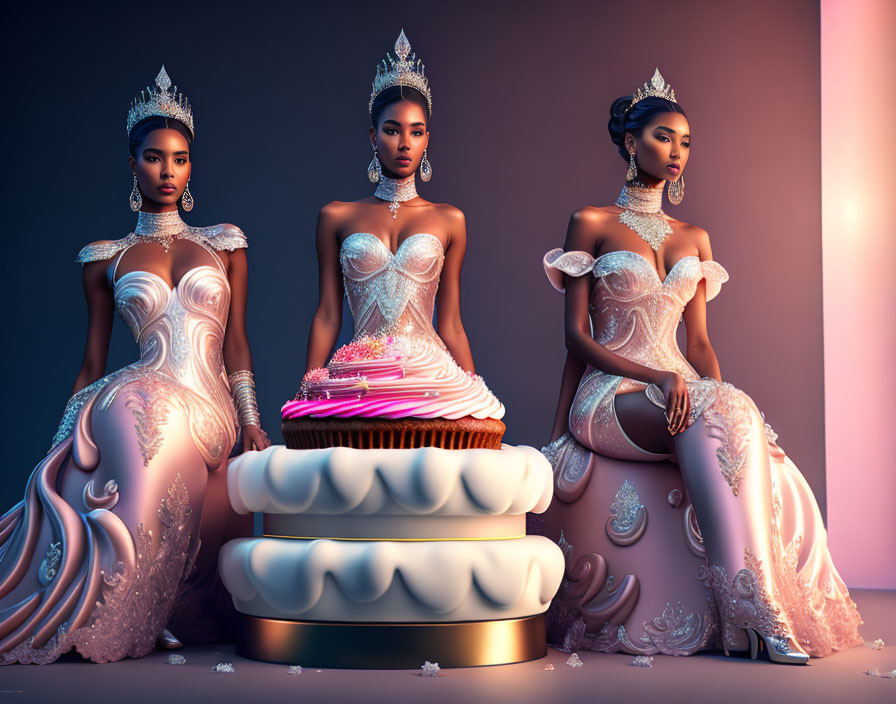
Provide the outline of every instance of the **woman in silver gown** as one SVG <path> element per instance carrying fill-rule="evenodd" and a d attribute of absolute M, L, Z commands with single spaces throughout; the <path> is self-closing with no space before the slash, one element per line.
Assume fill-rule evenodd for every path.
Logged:
<path fill-rule="evenodd" d="M 569 352 L 551 444 L 544 450 L 555 466 L 555 502 L 545 519 L 546 533 L 559 540 L 568 557 L 567 577 L 552 608 L 553 642 L 605 651 L 687 654 L 719 644 L 727 651 L 749 651 L 754 658 L 763 645 L 774 662 L 797 664 L 860 643 L 860 616 L 831 560 L 820 513 L 808 484 L 781 448 L 751 397 L 722 379 L 706 331 L 705 304 L 716 295 L 729 274 L 713 260 L 707 232 L 666 216 L 661 209 L 664 184 L 669 180 L 669 201 L 680 202 L 690 141 L 689 123 L 659 71 L 633 95 L 618 99 L 611 108 L 610 133 L 629 166 L 625 188 L 613 207 L 584 208 L 572 216 L 565 250 L 551 250 L 543 261 L 554 288 L 566 291 L 566 339 Z M 605 482 L 615 471 L 618 493 L 604 516 L 576 507 L 591 484 Z M 682 317 L 687 327 L 688 356 L 677 348 L 676 328 Z M 673 487 L 676 477 L 661 467 L 667 459 L 677 463 L 684 487 Z M 657 534 L 658 526 L 680 506 L 684 517 Z M 621 585 L 607 571 L 620 576 L 631 571 Z"/>
<path fill-rule="evenodd" d="M 166 628 L 170 622 L 180 637 L 213 638 L 232 608 L 216 572 L 217 553 L 231 514 L 225 488 L 225 467 L 242 425 L 243 449 L 260 449 L 270 444 L 259 426 L 245 325 L 246 278 L 245 237 L 237 226 L 189 227 L 179 217 L 178 204 L 190 211 L 193 200 L 188 188 L 193 121 L 190 105 L 173 89 L 163 67 L 150 92 L 135 101 L 127 118 L 134 186 L 130 206 L 140 214 L 134 232 L 119 240 L 93 243 L 80 252 L 89 312 L 86 358 L 48 455 L 31 473 L 23 500 L 0 519 L 0 662 L 49 663 L 73 648 L 96 663 L 146 655 L 161 637 L 163 645 L 178 645 Z M 114 308 L 133 332 L 140 351 L 139 361 L 103 377 Z"/>

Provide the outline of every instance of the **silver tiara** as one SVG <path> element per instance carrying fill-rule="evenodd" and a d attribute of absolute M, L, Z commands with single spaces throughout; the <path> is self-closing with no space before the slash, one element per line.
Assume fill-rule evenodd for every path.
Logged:
<path fill-rule="evenodd" d="M 653 76 L 649 82 L 645 82 L 637 91 L 633 96 L 632 102 L 626 112 L 632 108 L 637 103 L 647 97 L 657 97 L 665 99 L 671 102 L 676 102 L 674 91 L 671 85 L 667 84 L 657 68 Z"/>
<path fill-rule="evenodd" d="M 425 67 L 415 55 L 411 53 L 411 46 L 402 30 L 393 48 L 398 59 L 394 59 L 387 53 L 388 65 L 386 59 L 382 60 L 377 67 L 377 72 L 372 84 L 372 90 L 369 103 L 369 111 L 372 112 L 372 106 L 377 95 L 387 88 L 394 86 L 406 86 L 416 89 L 426 98 L 429 111 L 431 114 L 431 95 L 428 81 L 425 76 Z"/>
<path fill-rule="evenodd" d="M 155 81 L 156 88 L 149 87 L 133 100 L 127 118 L 127 133 L 130 133 L 135 124 L 144 119 L 151 116 L 158 116 L 176 119 L 186 125 L 192 138 L 194 131 L 193 113 L 188 100 L 182 94 L 178 94 L 176 86 L 170 91 L 171 81 L 163 65 Z"/>

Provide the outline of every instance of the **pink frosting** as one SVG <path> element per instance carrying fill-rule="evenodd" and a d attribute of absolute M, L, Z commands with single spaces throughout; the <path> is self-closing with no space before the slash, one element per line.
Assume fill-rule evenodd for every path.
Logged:
<path fill-rule="evenodd" d="M 447 352 L 434 342 L 418 339 L 403 345 L 403 353 L 398 357 L 354 361 L 347 363 L 331 364 L 330 377 L 307 385 L 305 398 L 287 402 L 282 409 L 283 419 L 309 416 L 318 417 L 374 417 L 397 418 L 407 417 L 456 419 L 468 416 L 480 419 L 488 418 L 501 419 L 505 408 L 487 387 L 481 377 L 464 372 Z"/>

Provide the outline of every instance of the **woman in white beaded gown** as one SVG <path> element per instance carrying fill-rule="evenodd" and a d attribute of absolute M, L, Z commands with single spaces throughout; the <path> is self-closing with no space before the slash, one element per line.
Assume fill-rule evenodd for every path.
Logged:
<path fill-rule="evenodd" d="M 857 630 L 862 620 L 832 562 L 820 513 L 808 484 L 776 442 L 776 437 L 749 396 L 723 380 L 706 331 L 706 306 L 729 276 L 713 259 L 708 232 L 665 215 L 661 208 L 665 182 L 671 203 L 681 202 L 690 144 L 690 125 L 672 90 L 658 72 L 633 95 L 616 100 L 611 109 L 610 134 L 629 166 L 625 186 L 614 206 L 583 208 L 572 215 L 564 249 L 548 252 L 543 264 L 554 287 L 566 291 L 566 341 L 568 353 L 551 442 L 544 450 L 555 466 L 556 496 L 574 503 L 590 476 L 581 470 L 589 452 L 618 460 L 654 463 L 670 459 L 679 465 L 699 528 L 692 531 L 706 560 L 701 574 L 713 605 L 695 636 L 694 622 L 681 629 L 694 635 L 685 648 L 667 647 L 671 631 L 645 635 L 641 646 L 622 641 L 610 616 L 583 617 L 587 609 L 573 599 L 564 612 L 564 587 L 555 602 L 554 640 L 562 642 L 575 628 L 579 644 L 599 650 L 638 652 L 667 652 L 687 655 L 720 640 L 725 651 L 749 651 L 753 658 L 764 644 L 774 662 L 798 664 L 862 642 Z M 677 566 L 644 565 L 640 582 L 665 580 Z M 682 317 L 687 329 L 687 356 L 680 352 L 674 334 Z M 575 521 L 589 521 L 592 536 L 604 531 L 605 517 L 581 518 Z M 581 580 L 586 565 L 576 563 L 567 573 L 568 581 Z M 608 588 L 612 600 L 638 599 L 637 590 L 627 596 Z M 634 535 L 637 501 L 632 516 L 625 526 Z M 590 599 L 602 585 L 590 585 Z"/>
<path fill-rule="evenodd" d="M 210 640 L 225 634 L 234 609 L 217 574 L 217 552 L 234 515 L 226 498 L 226 463 L 242 426 L 244 449 L 262 449 L 270 444 L 259 425 L 245 324 L 246 282 L 246 238 L 236 226 L 189 227 L 179 218 L 178 205 L 189 211 L 194 203 L 188 187 L 194 114 L 162 68 L 155 85 L 133 103 L 127 121 L 133 183 L 130 209 L 140 212 L 134 232 L 121 239 L 91 243 L 79 253 L 88 308 L 87 344 L 82 368 L 49 453 L 33 470 L 22 501 L 0 518 L 0 663 L 49 663 L 72 649 L 97 663 L 145 655 L 156 645 L 167 649 L 180 645 L 165 625 L 187 640 Z M 141 355 L 136 362 L 103 377 L 115 309 L 134 334 Z"/>
<path fill-rule="evenodd" d="M 475 372 L 471 350 L 460 315 L 460 275 L 466 248 L 465 214 L 451 204 L 430 202 L 417 195 L 415 173 L 419 167 L 422 181 L 429 181 L 433 171 L 427 155 L 432 96 L 423 70 L 402 30 L 395 44 L 396 57 L 378 66 L 368 107 L 371 121 L 370 141 L 374 154 L 367 171 L 369 180 L 377 185 L 374 195 L 355 202 L 331 202 L 320 210 L 316 235 L 319 269 L 319 302 L 309 334 L 306 374 L 298 397 L 282 407 L 284 421 L 310 416 L 439 419 L 465 419 L 488 423 L 501 420 L 505 409 Z M 400 350 L 404 370 L 400 379 L 367 377 L 360 390 L 356 382 L 346 391 L 344 379 L 330 378 L 324 369 L 340 333 L 343 297 L 348 299 L 354 324 L 354 340 L 383 339 Z M 437 307 L 437 330 L 431 323 Z"/>

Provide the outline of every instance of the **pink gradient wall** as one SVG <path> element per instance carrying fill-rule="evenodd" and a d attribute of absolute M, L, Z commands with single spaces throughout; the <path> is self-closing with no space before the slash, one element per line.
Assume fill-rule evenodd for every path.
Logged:
<path fill-rule="evenodd" d="M 896 40 L 896 4 L 891 0 L 821 0 L 823 292 L 827 512 L 830 547 L 841 575 L 851 587 L 896 588 L 896 451 L 893 440 L 894 414 L 893 392 L 896 388 L 896 230 L 889 170 L 896 158 Z"/>

